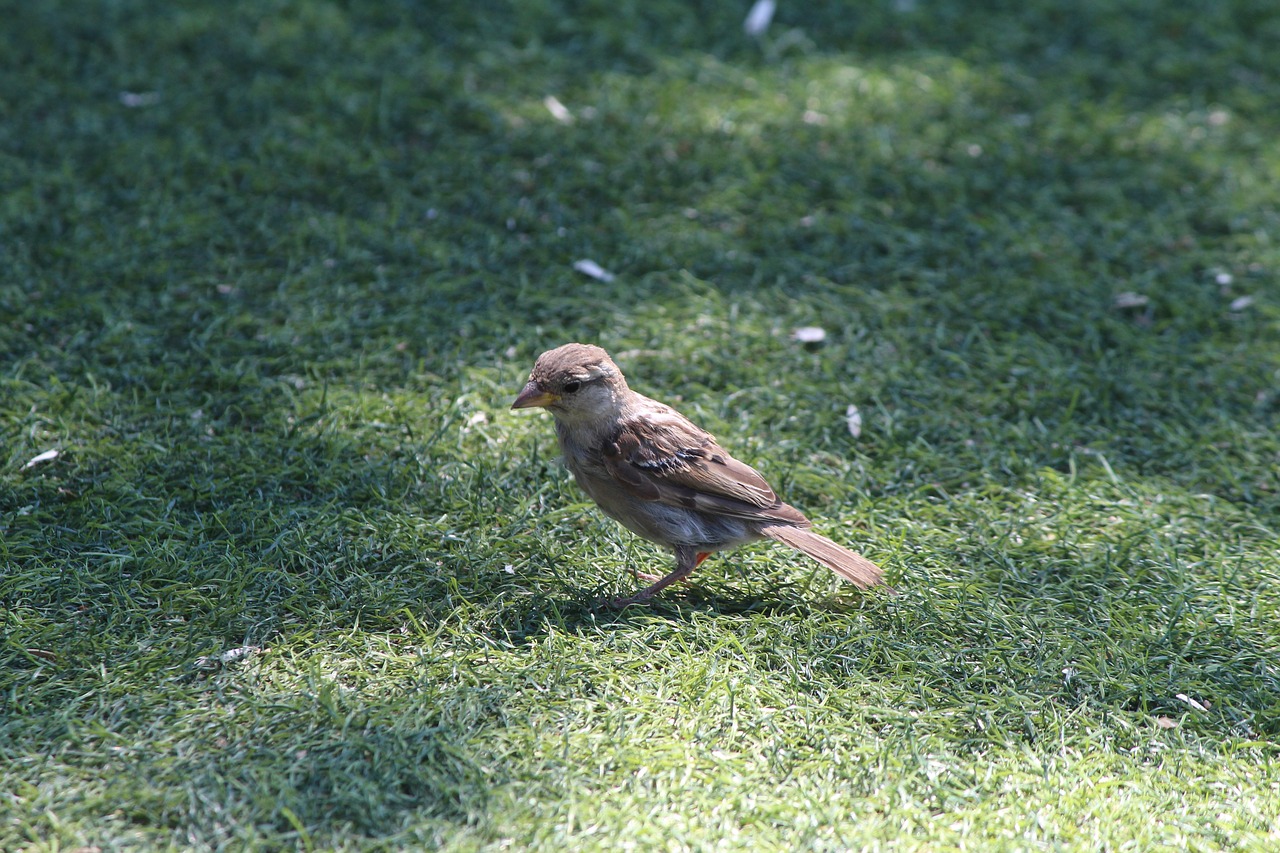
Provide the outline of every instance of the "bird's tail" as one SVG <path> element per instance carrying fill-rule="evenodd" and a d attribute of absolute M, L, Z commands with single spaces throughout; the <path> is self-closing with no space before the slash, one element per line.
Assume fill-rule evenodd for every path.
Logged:
<path fill-rule="evenodd" d="M 860 555 L 811 530 L 785 525 L 760 527 L 759 532 L 763 535 L 785 544 L 805 554 L 834 571 L 860 588 L 867 588 L 881 583 L 883 572 L 877 565 Z"/>

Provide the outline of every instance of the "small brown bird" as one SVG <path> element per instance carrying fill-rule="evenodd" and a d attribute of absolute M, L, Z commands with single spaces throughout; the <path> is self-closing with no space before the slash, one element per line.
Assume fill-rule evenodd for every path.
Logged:
<path fill-rule="evenodd" d="M 869 560 L 808 529 L 811 523 L 800 511 L 781 501 L 757 471 L 730 456 L 710 435 L 670 407 L 630 390 L 624 376 L 605 350 L 593 345 L 570 343 L 541 354 L 512 408 L 546 407 L 554 417 L 561 450 L 577 482 L 607 515 L 638 535 L 674 550 L 677 569 L 633 596 L 613 602 L 619 606 L 645 601 L 670 584 L 688 577 L 710 554 L 767 536 L 804 553 L 863 589 L 881 582 L 882 570 Z"/>

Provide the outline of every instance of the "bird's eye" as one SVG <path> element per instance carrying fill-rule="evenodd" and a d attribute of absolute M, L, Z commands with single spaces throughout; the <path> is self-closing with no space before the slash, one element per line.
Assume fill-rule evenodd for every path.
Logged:
<path fill-rule="evenodd" d="M 582 382 L 575 380 L 568 382 L 563 386 L 563 390 L 567 393 L 572 393 L 576 392 L 580 389 Z"/>

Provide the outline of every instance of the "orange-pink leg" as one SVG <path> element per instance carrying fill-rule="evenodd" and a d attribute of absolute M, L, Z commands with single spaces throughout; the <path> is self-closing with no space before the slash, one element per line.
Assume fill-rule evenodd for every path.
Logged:
<path fill-rule="evenodd" d="M 666 576 L 637 571 L 635 576 L 639 579 L 651 583 L 655 583 L 664 578 Z M 710 556 L 712 552 L 700 552 L 696 554 L 694 568 L 695 569 Z M 687 582 L 688 578 L 684 577 L 679 579 L 682 582 Z"/>
<path fill-rule="evenodd" d="M 675 570 L 667 575 L 658 579 L 646 588 L 629 597 L 613 600 L 612 605 L 618 607 L 624 607 L 630 604 L 644 602 L 672 583 L 685 580 L 702 562 L 709 557 L 711 552 L 697 552 L 686 546 L 678 546 L 675 550 L 677 566 Z M 654 576 L 637 575 L 647 581 Z"/>

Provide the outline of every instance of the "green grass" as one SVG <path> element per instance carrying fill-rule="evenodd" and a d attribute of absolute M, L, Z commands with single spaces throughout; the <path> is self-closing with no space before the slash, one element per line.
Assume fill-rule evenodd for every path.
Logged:
<path fill-rule="evenodd" d="M 1264 1 L 784 4 L 764 40 L 741 35 L 747 3 L 42 2 L 0 9 L 0 491 L 0 849 L 989 849 L 1274 849 L 1280 838 L 1280 115 L 1280 15 Z M 765 543 L 714 559 L 649 609 L 599 610 L 596 597 L 636 589 L 632 569 L 666 570 L 669 558 L 599 516 L 558 467 L 549 418 L 506 410 L 538 352 L 569 339 L 606 345 L 640 390 L 677 405 L 757 466 L 824 531 L 876 558 L 901 596 L 861 595 L 816 566 Z M 584 257 L 618 273 L 607 285 L 572 271 Z M 804 324 L 828 330 L 817 349 L 789 339 Z M 859 439 L 844 427 L 850 402 L 865 416 Z M 574 114 L 565 125 L 543 103 L 551 94 Z"/>

